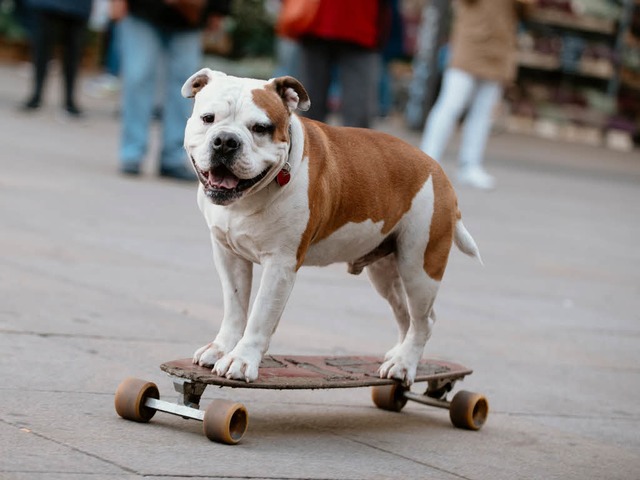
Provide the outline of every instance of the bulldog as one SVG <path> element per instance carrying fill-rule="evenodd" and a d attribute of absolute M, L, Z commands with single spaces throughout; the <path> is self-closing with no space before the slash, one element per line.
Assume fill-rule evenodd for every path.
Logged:
<path fill-rule="evenodd" d="M 257 378 L 259 366 L 281 317 L 300 267 L 345 262 L 350 273 L 359 274 L 365 269 L 376 291 L 389 302 L 399 329 L 398 341 L 386 354 L 378 375 L 411 384 L 435 322 L 433 306 L 453 242 L 464 253 L 481 261 L 478 248 L 462 222 L 455 192 L 438 163 L 416 148 L 392 136 L 372 130 L 332 126 L 300 117 L 293 112 L 310 108 L 310 99 L 302 84 L 293 77 L 280 77 L 268 81 L 234 77 L 205 68 L 192 75 L 182 87 L 182 96 L 195 99 L 192 114 L 186 124 L 184 145 L 199 179 L 197 202 L 210 230 L 214 261 L 222 284 L 224 319 L 214 340 L 195 351 L 193 363 L 212 368 L 216 375 L 251 382 Z M 262 265 L 262 277 L 253 306 L 249 312 L 253 263 Z"/>

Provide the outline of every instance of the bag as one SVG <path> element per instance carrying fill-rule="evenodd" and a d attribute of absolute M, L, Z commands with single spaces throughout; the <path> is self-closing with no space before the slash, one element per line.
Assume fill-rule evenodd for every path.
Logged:
<path fill-rule="evenodd" d="M 186 20 L 189 25 L 198 26 L 202 23 L 203 15 L 208 0 L 165 0 L 165 3 L 171 6 Z"/>
<path fill-rule="evenodd" d="M 315 18 L 320 4 L 320 0 L 283 0 L 281 9 L 276 26 L 276 31 L 279 35 L 290 38 L 296 39 L 306 33 L 313 22 Z"/>

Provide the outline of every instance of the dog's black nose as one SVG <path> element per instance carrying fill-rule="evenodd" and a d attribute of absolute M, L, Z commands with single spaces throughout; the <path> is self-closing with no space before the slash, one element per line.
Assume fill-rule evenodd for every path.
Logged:
<path fill-rule="evenodd" d="M 236 134 L 227 132 L 222 132 L 214 138 L 213 143 L 213 148 L 216 153 L 227 154 L 236 150 L 240 147 L 241 141 L 239 137 Z"/>

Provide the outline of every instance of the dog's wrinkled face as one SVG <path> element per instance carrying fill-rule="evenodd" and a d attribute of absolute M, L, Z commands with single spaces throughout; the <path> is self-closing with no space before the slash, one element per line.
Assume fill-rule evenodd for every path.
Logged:
<path fill-rule="evenodd" d="M 193 112 L 187 123 L 185 133 L 185 147 L 207 196 L 214 204 L 228 205 L 260 189 L 272 181 L 287 161 L 290 138 L 289 128 L 291 112 L 297 108 L 308 109 L 309 101 L 306 91 L 298 81 L 291 77 L 282 77 L 268 81 L 233 77 L 204 68 L 189 78 L 181 90 L 184 97 L 195 97 Z"/>

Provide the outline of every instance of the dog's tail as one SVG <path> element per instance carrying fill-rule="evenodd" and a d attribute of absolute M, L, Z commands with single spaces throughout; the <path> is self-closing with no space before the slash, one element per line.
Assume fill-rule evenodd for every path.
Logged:
<path fill-rule="evenodd" d="M 467 255 L 478 259 L 481 264 L 483 264 L 479 250 L 473 238 L 464 225 L 461 219 L 458 219 L 456 223 L 455 230 L 454 241 L 456 245 L 461 251 Z"/>

